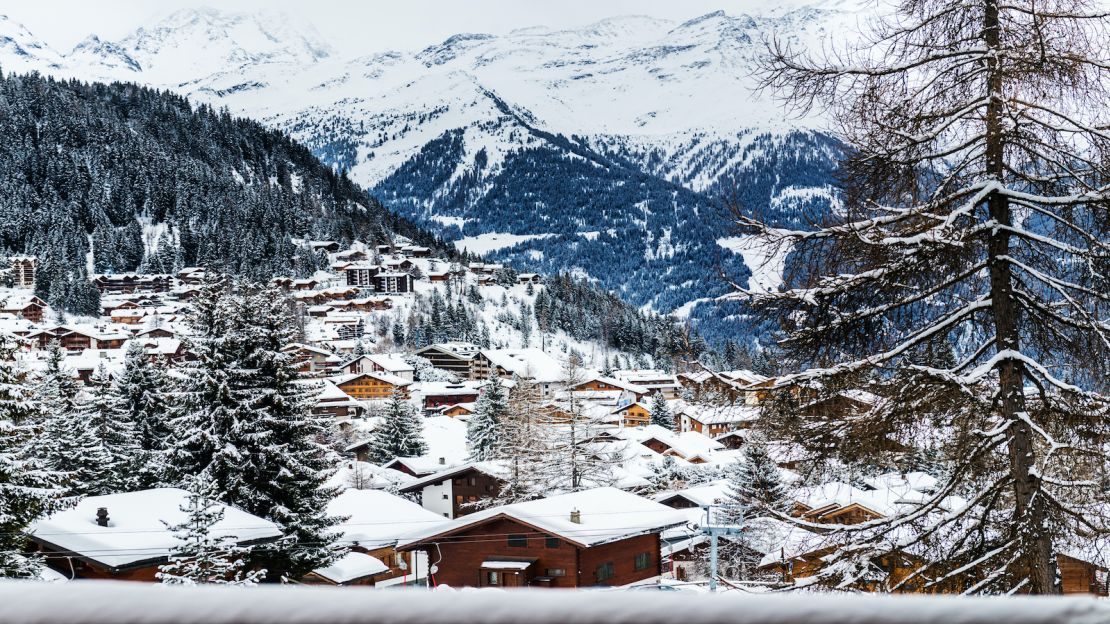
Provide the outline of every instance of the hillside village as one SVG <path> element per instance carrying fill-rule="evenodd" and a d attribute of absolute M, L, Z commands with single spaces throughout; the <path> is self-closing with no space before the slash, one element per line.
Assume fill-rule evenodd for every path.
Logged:
<path fill-rule="evenodd" d="M 415 244 L 345 248 L 328 241 L 303 241 L 328 259 L 328 268 L 304 279 L 276 278 L 297 320 L 298 340 L 283 347 L 312 396 L 311 412 L 330 423 L 331 472 L 325 485 L 338 493 L 327 505 L 327 515 L 343 518 L 337 527 L 342 557 L 294 581 L 310 584 L 365 586 L 544 587 L 629 586 L 702 589 L 710 578 L 726 590 L 757 590 L 807 584 L 835 547 L 821 527 L 863 523 L 912 508 L 936 493 L 938 473 L 915 449 L 905 449 L 906 464 L 889 473 L 828 475 L 811 471 L 801 449 L 754 432 L 774 379 L 746 370 L 712 370 L 693 361 L 677 370 L 643 367 L 644 358 L 524 326 L 505 311 L 535 305 L 545 280 L 497 264 L 444 262 Z M 33 294 L 35 258 L 10 257 L 9 287 L 0 292 L 0 332 L 16 339 L 15 367 L 31 379 L 54 362 L 89 395 L 124 372 L 130 358 L 165 369 L 191 360 L 187 314 L 206 277 L 203 268 L 186 268 L 174 275 L 95 275 L 102 311 L 100 317 L 64 317 Z M 181 542 L 173 528 L 187 518 L 194 493 L 172 486 L 84 497 L 31 525 L 31 554 L 43 557 L 53 580 L 88 578 L 157 581 Z M 425 330 L 411 321 L 413 310 L 452 293 L 467 298 L 487 329 L 475 342 L 404 339 Z M 265 548 L 283 535 L 272 522 L 227 505 L 213 503 L 209 537 L 233 541 L 238 553 Z M 1106 594 L 1106 565 L 1096 553 L 1060 553 L 1064 592 Z M 907 578 L 915 554 L 906 552 L 904 561 L 876 561 L 863 589 L 889 589 Z M 831 401 L 803 403 L 803 410 L 841 414 L 866 411 L 878 397 L 849 391 Z M 512 449 L 484 447 L 482 424 L 494 416 L 526 423 L 527 430 L 505 433 Z M 383 447 L 381 432 L 399 425 L 420 440 L 410 455 Z M 722 537 L 716 574 L 709 564 L 709 527 L 734 527 Z M 943 507 L 956 512 L 965 501 L 949 495 Z"/>

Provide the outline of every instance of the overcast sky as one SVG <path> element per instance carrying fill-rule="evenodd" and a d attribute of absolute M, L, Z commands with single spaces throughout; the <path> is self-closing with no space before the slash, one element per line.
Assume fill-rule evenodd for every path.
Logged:
<path fill-rule="evenodd" d="M 756 7 L 780 4 L 779 0 L 585 0 L 193 0 L 0 0 L 0 12 L 23 24 L 33 33 L 61 52 L 65 52 L 91 32 L 110 40 L 120 38 L 138 26 L 151 23 L 180 8 L 209 6 L 231 11 L 281 10 L 294 17 L 309 20 L 340 53 L 419 48 L 458 32 L 485 32 L 497 34 L 521 27 L 539 25 L 554 27 L 578 26 L 615 15 L 644 14 L 682 21 L 719 9 L 732 13 L 750 12 Z"/>

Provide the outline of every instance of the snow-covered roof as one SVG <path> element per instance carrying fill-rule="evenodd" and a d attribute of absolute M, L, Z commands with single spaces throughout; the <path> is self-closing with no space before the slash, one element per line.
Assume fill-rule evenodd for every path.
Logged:
<path fill-rule="evenodd" d="M 401 535 L 442 523 L 443 517 L 409 500 L 382 490 L 364 490 L 348 489 L 337 496 L 327 505 L 327 513 L 331 516 L 348 517 L 335 528 L 342 534 L 342 541 L 370 549 L 392 546 Z"/>
<path fill-rule="evenodd" d="M 404 359 L 405 355 L 400 353 L 381 353 L 379 354 L 367 354 L 365 357 L 388 373 L 393 373 L 410 372 L 414 371 L 414 367 Z"/>
<path fill-rule="evenodd" d="M 661 492 L 653 496 L 654 501 L 662 502 L 681 497 L 699 506 L 719 504 L 728 497 L 728 480 L 719 480 L 711 483 L 673 491 Z"/>
<path fill-rule="evenodd" d="M 675 412 L 696 420 L 704 425 L 731 424 L 755 421 L 759 419 L 762 410 L 758 406 L 743 404 L 712 405 L 701 403 L 690 403 L 682 401 L 676 403 Z"/>
<path fill-rule="evenodd" d="M 481 354 L 495 366 L 525 379 L 529 379 L 541 383 L 547 383 L 563 381 L 565 377 L 562 364 L 556 359 L 540 349 L 534 348 L 514 349 L 482 350 Z"/>
<path fill-rule="evenodd" d="M 583 547 L 590 547 L 656 531 L 687 522 L 685 514 L 650 500 L 613 487 L 605 487 L 553 496 L 542 499 L 486 509 L 412 533 L 397 544 L 400 549 L 442 534 L 452 533 L 497 517 L 508 517 Z M 577 510 L 579 522 L 572 521 L 570 514 Z"/>
<path fill-rule="evenodd" d="M 389 567 L 378 559 L 367 554 L 352 551 L 337 560 L 330 565 L 313 571 L 315 575 L 337 584 L 344 584 L 390 571 Z"/>
<path fill-rule="evenodd" d="M 408 380 L 388 373 L 373 371 L 364 372 L 340 375 L 330 377 L 329 380 L 337 386 L 341 385 L 362 377 L 369 377 L 397 387 L 407 386 L 412 383 Z"/>
<path fill-rule="evenodd" d="M 371 463 L 351 460 L 340 466 L 324 484 L 325 488 L 354 489 L 383 489 L 396 485 L 403 485 L 411 481 L 415 478 L 401 471 L 381 467 Z"/>
<path fill-rule="evenodd" d="M 413 492 L 418 491 L 429 485 L 451 478 L 459 474 L 474 470 L 496 478 L 505 478 L 510 471 L 503 461 L 474 461 L 452 466 L 422 477 L 406 484 L 400 491 L 405 492 Z"/>
<path fill-rule="evenodd" d="M 180 524 L 186 520 L 186 514 L 181 509 L 187 502 L 188 492 L 178 488 L 158 488 L 127 493 L 87 497 L 78 502 L 76 506 L 66 509 L 33 524 L 29 532 L 35 539 L 113 568 L 125 567 L 166 557 L 179 541 L 166 526 Z M 224 513 L 223 519 L 212 527 L 212 535 L 219 539 L 233 539 L 239 543 L 281 538 L 282 532 L 274 523 L 231 506 L 219 504 Z M 107 527 L 98 526 L 97 511 L 102 507 L 107 509 L 109 519 Z"/>

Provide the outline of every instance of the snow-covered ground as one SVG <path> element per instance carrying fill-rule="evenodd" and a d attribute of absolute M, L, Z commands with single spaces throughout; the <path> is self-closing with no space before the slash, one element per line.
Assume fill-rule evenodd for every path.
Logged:
<path fill-rule="evenodd" d="M 516 245 L 523 242 L 550 237 L 552 234 L 532 234 L 522 235 L 502 233 L 485 233 L 480 235 L 467 237 L 454 241 L 454 246 L 460 251 L 464 250 L 481 255 Z"/>

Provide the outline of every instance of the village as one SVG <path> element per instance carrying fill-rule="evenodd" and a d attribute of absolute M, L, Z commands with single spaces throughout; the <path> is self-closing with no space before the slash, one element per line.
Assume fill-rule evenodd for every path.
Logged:
<path fill-rule="evenodd" d="M 612 366 L 635 361 L 553 333 L 536 341 L 499 322 L 497 309 L 532 300 L 544 286 L 541 277 L 482 262 L 464 266 L 435 259 L 428 248 L 410 245 L 341 246 L 330 241 L 309 241 L 314 250 L 327 256 L 330 268 L 305 279 L 277 278 L 303 322 L 303 340 L 285 347 L 315 395 L 312 413 L 329 418 L 338 441 L 334 471 L 327 484 L 339 490 L 326 512 L 344 519 L 338 527 L 346 555 L 296 581 L 300 583 L 368 587 L 614 587 L 683 591 L 760 591 L 806 584 L 836 547 L 822 527 L 859 524 L 909 510 L 935 494 L 938 476 L 918 469 L 816 481 L 804 472 L 804 453 L 793 445 L 752 434 L 774 379 L 746 370 L 716 371 L 695 363 L 680 370 Z M 18 337 L 20 365 L 30 371 L 45 365 L 49 349 L 64 349 L 64 370 L 82 384 L 122 369 L 126 352 L 140 348 L 149 363 L 171 364 L 191 358 L 183 316 L 205 276 L 203 268 L 186 268 L 174 275 L 97 275 L 92 280 L 101 294 L 101 317 L 65 319 L 33 294 L 35 258 L 11 257 L 11 287 L 0 291 L 0 332 Z M 177 539 L 168 528 L 180 515 L 189 493 L 176 487 L 89 496 L 30 527 L 31 550 L 45 559 L 52 579 L 116 579 L 155 582 Z M 486 459 L 472 446 L 467 430 L 484 395 L 526 386 L 530 401 L 510 407 L 530 411 L 538 429 L 572 430 L 569 444 L 586 456 L 582 478 L 551 486 L 540 496 L 505 499 L 520 466 L 515 458 Z M 389 331 L 417 301 L 435 290 L 477 291 L 496 304 L 487 314 L 493 329 L 489 347 L 453 340 L 399 350 Z M 425 453 L 384 458 L 372 439 L 391 401 L 404 403 L 418 416 Z M 282 535 L 272 522 L 224 505 L 213 531 L 246 548 L 264 548 Z M 1060 553 L 1063 592 L 1106 595 L 1106 569 L 1081 553 Z M 737 473 L 746 470 L 776 492 L 776 511 L 800 521 L 736 510 Z M 914 565 L 912 551 L 901 561 L 876 561 L 866 589 L 912 591 L 919 585 L 902 583 Z M 856 392 L 804 405 L 805 411 L 844 414 L 867 411 L 875 398 Z M 942 506 L 955 512 L 964 502 L 950 495 Z"/>

